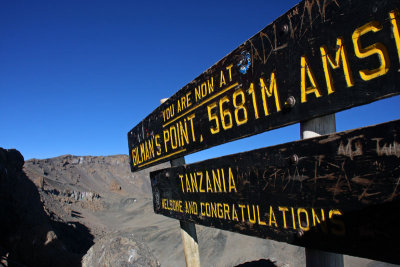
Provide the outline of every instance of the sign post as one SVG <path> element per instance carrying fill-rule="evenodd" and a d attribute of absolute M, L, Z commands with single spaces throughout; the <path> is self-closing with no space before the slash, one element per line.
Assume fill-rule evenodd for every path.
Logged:
<path fill-rule="evenodd" d="M 187 267 L 200 267 L 200 259 L 198 247 L 198 242 L 195 224 L 190 222 L 180 221 L 180 225 L 185 258 L 186 264 Z M 171 167 L 181 166 L 185 165 L 185 161 L 184 156 L 180 158 L 174 159 L 170 161 Z M 168 100 L 165 98 L 160 100 L 161 104 Z"/>
<path fill-rule="evenodd" d="M 304 122 L 300 122 L 300 131 L 301 139 L 305 139 L 314 137 L 322 135 L 330 134 L 336 132 L 336 125 L 335 114 L 331 114 L 321 117 L 317 118 Z M 343 267 L 344 265 L 343 255 L 329 252 L 307 248 L 305 249 L 306 257 L 306 267 Z"/>
<path fill-rule="evenodd" d="M 187 222 L 180 220 L 180 225 L 183 245 L 186 264 L 187 267 L 200 267 L 200 258 L 198 246 L 198 242 L 195 224 L 190 222 Z M 175 167 L 184 165 L 185 163 L 184 157 L 182 157 L 171 161 L 171 167 Z"/>

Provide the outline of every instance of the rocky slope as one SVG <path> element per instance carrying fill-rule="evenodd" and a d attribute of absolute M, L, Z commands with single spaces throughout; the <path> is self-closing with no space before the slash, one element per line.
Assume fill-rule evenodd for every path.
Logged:
<path fill-rule="evenodd" d="M 70 224 L 64 222 L 53 220 L 50 217 L 44 210 L 36 187 L 28 178 L 22 169 L 24 162 L 24 158 L 18 151 L 13 149 L 7 150 L 0 148 L 0 212 L 1 216 L 0 225 L 0 254 L 3 264 L 7 263 L 11 266 L 75 266 L 79 265 L 82 256 L 93 243 L 93 239 L 86 227 L 78 222 Z M 68 236 L 64 233 L 70 233 L 69 238 L 62 238 Z"/>
<path fill-rule="evenodd" d="M 25 162 L 23 156 L 15 149 L 0 149 L 0 266 L 81 266 L 82 258 L 98 239 L 101 245 L 101 238 L 109 232 L 111 228 L 97 219 L 95 213 L 107 210 L 115 206 L 121 208 L 129 206 L 135 203 L 136 199 L 128 196 L 136 195 L 142 198 L 150 189 L 149 185 L 142 180 L 138 180 L 125 168 L 114 168 L 120 164 L 126 164 L 126 157 L 122 156 L 105 157 L 82 157 L 64 156 L 56 158 L 43 160 L 32 160 Z M 134 265 L 158 266 L 158 262 L 146 245 L 130 236 L 128 237 L 118 237 L 112 240 L 121 240 L 126 243 L 118 245 L 114 242 L 113 246 L 123 249 L 128 247 L 130 252 L 135 251 L 125 261 Z M 101 266 L 116 266 L 106 264 L 107 256 Z M 125 259 L 120 258 L 120 263 Z M 87 266 L 97 266 L 91 264 Z"/>
<path fill-rule="evenodd" d="M 115 208 L 122 208 L 133 205 L 138 199 L 142 200 L 150 195 L 151 189 L 149 184 L 141 173 L 133 174 L 129 170 L 126 156 L 120 155 L 105 157 L 79 157 L 68 155 L 42 160 L 33 159 L 25 162 L 24 169 L 28 176 L 36 185 L 39 189 L 41 199 L 48 213 L 54 217 L 64 221 L 75 222 L 81 222 L 88 226 L 95 238 L 100 237 L 109 231 L 109 225 L 96 217 L 106 210 L 115 210 Z"/>

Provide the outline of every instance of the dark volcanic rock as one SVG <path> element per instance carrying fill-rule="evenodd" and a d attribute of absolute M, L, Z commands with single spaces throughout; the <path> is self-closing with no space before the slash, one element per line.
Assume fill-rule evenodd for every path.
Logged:
<path fill-rule="evenodd" d="M 277 267 L 277 266 L 274 262 L 267 259 L 260 259 L 260 260 L 248 262 L 235 266 L 237 267 Z"/>
<path fill-rule="evenodd" d="M 148 247 L 143 243 L 136 240 L 131 233 L 118 231 L 120 232 L 111 233 L 98 240 L 96 243 L 88 252 L 84 257 L 82 261 L 82 267 L 101 266 L 107 267 L 120 266 L 146 266 L 155 267 L 160 265 L 156 258 L 153 255 Z"/>
<path fill-rule="evenodd" d="M 86 227 L 78 223 L 72 225 L 65 222 L 52 220 L 48 214 L 44 211 L 37 188 L 28 178 L 23 170 L 24 159 L 20 152 L 14 149 L 7 149 L 0 148 L 0 212 L 1 216 L 0 223 L 0 258 L 6 258 L 10 266 L 15 265 L 40 266 L 80 266 L 80 262 L 82 257 L 93 243 L 93 238 Z"/>

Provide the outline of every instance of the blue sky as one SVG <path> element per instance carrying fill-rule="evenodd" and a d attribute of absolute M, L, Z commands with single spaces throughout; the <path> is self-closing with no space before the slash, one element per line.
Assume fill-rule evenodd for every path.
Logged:
<path fill-rule="evenodd" d="M 84 155 L 128 154 L 127 132 L 159 105 L 159 100 L 170 96 L 297 3 L 298 1 L 92 1 L 15 1 L 0 1 L 0 90 L 1 94 L 0 119 L 0 147 L 19 149 L 26 159 L 55 157 L 63 154 Z M 341 131 L 400 118 L 399 96 L 337 114 L 337 130 Z M 195 161 L 291 141 L 299 138 L 299 128 L 298 124 L 187 156 L 187 162 Z"/>

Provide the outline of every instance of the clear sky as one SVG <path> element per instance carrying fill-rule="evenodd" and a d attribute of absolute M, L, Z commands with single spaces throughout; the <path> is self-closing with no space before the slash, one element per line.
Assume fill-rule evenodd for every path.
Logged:
<path fill-rule="evenodd" d="M 128 154 L 127 132 L 154 110 L 159 104 L 159 100 L 170 96 L 297 3 L 298 1 L 139 1 L 88 1 L 84 0 L 44 1 L 0 1 L 0 147 L 19 149 L 26 159 L 55 157 L 63 154 L 84 155 Z M 394 97 L 337 114 L 337 131 L 374 124 L 400 118 L 400 97 Z M 299 128 L 298 124 L 187 156 L 187 162 L 195 161 L 291 141 L 299 138 Z"/>

